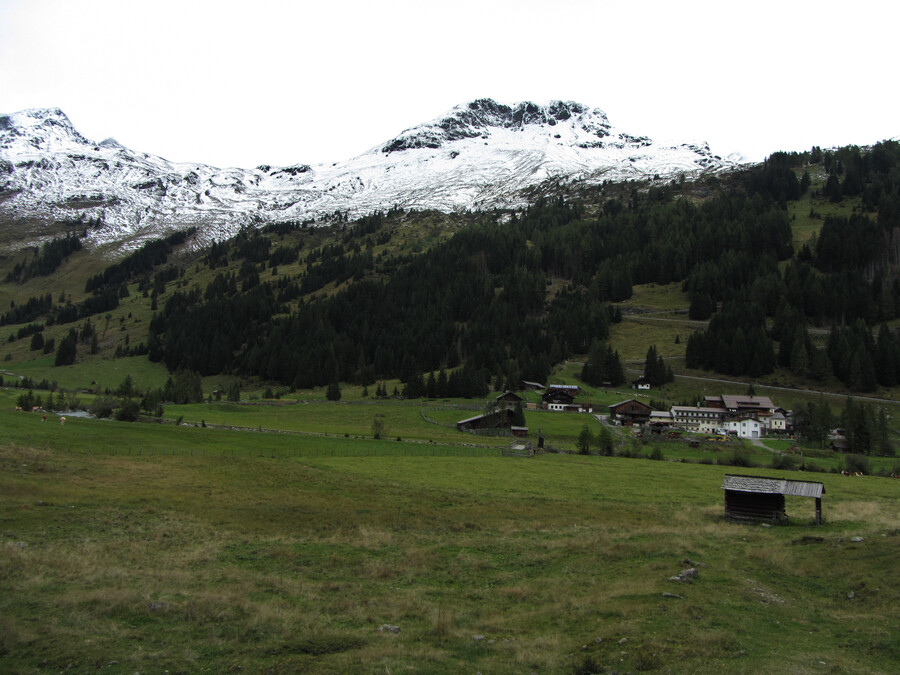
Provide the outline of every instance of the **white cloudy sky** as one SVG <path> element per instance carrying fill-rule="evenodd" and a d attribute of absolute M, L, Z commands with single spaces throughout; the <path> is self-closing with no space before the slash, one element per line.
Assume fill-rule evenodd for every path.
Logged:
<path fill-rule="evenodd" d="M 112 136 L 127 146 L 178 161 L 199 161 L 220 166 L 314 163 L 347 159 L 471 99 L 490 97 L 502 102 L 572 100 L 604 110 L 617 129 L 662 140 L 707 141 L 719 155 L 736 151 L 757 160 L 776 150 L 868 143 L 899 136 L 896 38 L 899 10 L 894 2 L 807 0 L 736 2 L 609 0 L 415 0 L 257 0 L 240 2 L 196 0 L 0 0 L 0 113 L 35 107 L 61 107 L 83 134 L 97 141 Z"/>

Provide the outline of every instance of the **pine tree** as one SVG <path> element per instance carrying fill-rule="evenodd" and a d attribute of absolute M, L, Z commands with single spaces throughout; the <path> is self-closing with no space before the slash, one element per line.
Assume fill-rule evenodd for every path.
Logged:
<path fill-rule="evenodd" d="M 892 444 L 890 438 L 886 412 L 884 408 L 880 408 L 876 422 L 875 431 L 875 443 L 877 454 L 883 456 L 894 456 L 895 452 Z"/>
<path fill-rule="evenodd" d="M 805 169 L 800 180 L 800 194 L 802 195 L 806 193 L 811 183 L 811 179 L 808 171 Z"/>
<path fill-rule="evenodd" d="M 799 376 L 805 376 L 809 368 L 809 357 L 805 346 L 802 341 L 796 340 L 794 343 L 791 355 L 790 364 L 790 368 L 793 373 Z"/>
<path fill-rule="evenodd" d="M 326 393 L 327 400 L 332 401 L 339 401 L 342 395 L 341 390 L 339 384 L 336 379 L 331 382 L 328 386 Z"/>
<path fill-rule="evenodd" d="M 517 402 L 512 420 L 512 426 L 525 427 L 526 425 L 526 420 L 523 407 L 521 401 Z"/>
<path fill-rule="evenodd" d="M 602 424 L 596 436 L 596 444 L 601 455 L 606 456 L 611 456 L 613 451 L 613 438 L 611 433 L 605 425 Z"/>
<path fill-rule="evenodd" d="M 591 446 L 594 442 L 594 437 L 587 424 L 584 424 L 579 434 L 576 444 L 580 454 L 586 455 L 590 454 Z"/>
<path fill-rule="evenodd" d="M 657 380 L 657 353 L 655 345 L 651 345 L 646 353 L 644 370 L 643 375 L 646 380 L 653 386 L 658 386 L 662 383 Z"/>
<path fill-rule="evenodd" d="M 617 351 L 614 352 L 610 346 L 607 346 L 606 356 L 605 361 L 607 378 L 611 385 L 618 386 L 625 382 L 625 373 L 623 364 Z"/>
<path fill-rule="evenodd" d="M 73 327 L 69 332 L 66 337 L 61 340 L 56 355 L 54 365 L 57 366 L 70 365 L 74 363 L 77 355 L 77 335 Z"/>

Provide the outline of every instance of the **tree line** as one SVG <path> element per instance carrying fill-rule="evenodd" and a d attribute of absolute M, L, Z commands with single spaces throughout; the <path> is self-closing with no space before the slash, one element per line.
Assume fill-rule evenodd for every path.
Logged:
<path fill-rule="evenodd" d="M 703 204 L 635 197 L 626 204 L 612 198 L 592 215 L 582 202 L 543 198 L 505 223 L 485 222 L 471 225 L 424 253 L 396 257 L 388 269 L 363 249 L 358 253 L 333 244 L 306 255 L 307 271 L 301 280 L 258 282 L 253 264 L 245 268 L 253 283 L 239 284 L 238 277 L 222 274 L 204 290 L 174 293 L 151 324 L 150 358 L 165 360 L 170 369 L 187 368 L 205 374 L 228 372 L 253 375 L 294 387 L 323 386 L 338 380 L 368 385 L 382 379 L 399 378 L 406 383 L 445 369 L 451 372 L 464 364 L 484 384 L 496 379 L 546 381 L 552 365 L 574 354 L 601 353 L 584 374 L 588 378 L 618 383 L 623 376 L 602 347 L 596 353 L 591 346 L 604 343 L 616 314 L 609 303 L 629 298 L 633 284 L 689 279 L 688 283 L 720 293 L 712 278 L 727 273 L 730 287 L 747 282 L 758 269 L 769 269 L 792 252 L 790 227 L 782 208 L 772 198 L 740 192 L 718 196 Z M 246 243 L 260 235 L 245 234 L 231 249 L 231 255 L 254 255 L 262 263 L 266 246 Z M 305 293 L 327 281 L 347 280 L 348 269 L 354 269 L 353 281 L 328 297 Z M 229 255 L 228 243 L 221 243 L 210 262 Z M 287 314 L 286 300 L 300 296 L 299 307 Z M 356 259 L 363 262 L 355 268 L 345 266 Z M 288 291 L 297 282 L 301 293 Z"/>

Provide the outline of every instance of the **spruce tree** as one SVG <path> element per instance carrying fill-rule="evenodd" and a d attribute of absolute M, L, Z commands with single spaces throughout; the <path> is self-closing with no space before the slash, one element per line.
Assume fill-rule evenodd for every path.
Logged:
<path fill-rule="evenodd" d="M 590 454 L 591 445 L 594 443 L 594 437 L 587 424 L 584 424 L 579 434 L 576 444 L 580 454 L 586 455 Z"/>
<path fill-rule="evenodd" d="M 517 402 L 512 420 L 512 426 L 525 427 L 526 425 L 526 421 L 523 407 L 521 401 Z"/>
<path fill-rule="evenodd" d="M 339 401 L 342 395 L 341 390 L 339 384 L 336 379 L 331 382 L 328 386 L 326 393 L 327 400 L 332 401 Z"/>
<path fill-rule="evenodd" d="M 77 353 L 77 335 L 73 327 L 69 332 L 66 337 L 61 340 L 56 355 L 54 365 L 57 366 L 70 365 L 74 363 Z"/>

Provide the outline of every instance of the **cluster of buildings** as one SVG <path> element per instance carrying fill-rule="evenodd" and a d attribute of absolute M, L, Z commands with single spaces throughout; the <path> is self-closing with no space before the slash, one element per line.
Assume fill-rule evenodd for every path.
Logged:
<path fill-rule="evenodd" d="M 647 404 L 631 399 L 609 406 L 609 423 L 627 426 L 648 425 L 655 431 L 661 431 L 667 428 L 679 428 L 690 432 L 731 435 L 743 438 L 759 438 L 771 434 L 782 434 L 789 431 L 789 412 L 775 405 L 769 397 L 750 395 L 719 395 L 705 397 L 704 401 L 694 406 L 673 406 L 669 411 L 655 411 Z"/>
<path fill-rule="evenodd" d="M 640 426 L 661 434 L 669 429 L 680 429 L 690 432 L 733 436 L 752 439 L 774 434 L 783 434 L 790 431 L 790 412 L 775 405 L 769 397 L 752 395 L 726 395 L 707 396 L 695 406 L 673 406 L 667 411 L 658 411 L 642 401 L 630 399 L 608 406 L 587 402 L 574 401 L 581 389 L 576 385 L 544 385 L 524 381 L 520 387 L 525 391 L 542 391 L 540 403 L 526 403 L 522 397 L 513 392 L 505 392 L 497 397 L 493 410 L 458 422 L 456 427 L 461 431 L 474 431 L 484 429 L 508 429 L 515 435 L 527 435 L 527 427 L 514 425 L 514 412 L 518 407 L 563 412 L 582 412 L 592 414 L 608 414 L 609 423 L 624 426 Z"/>

